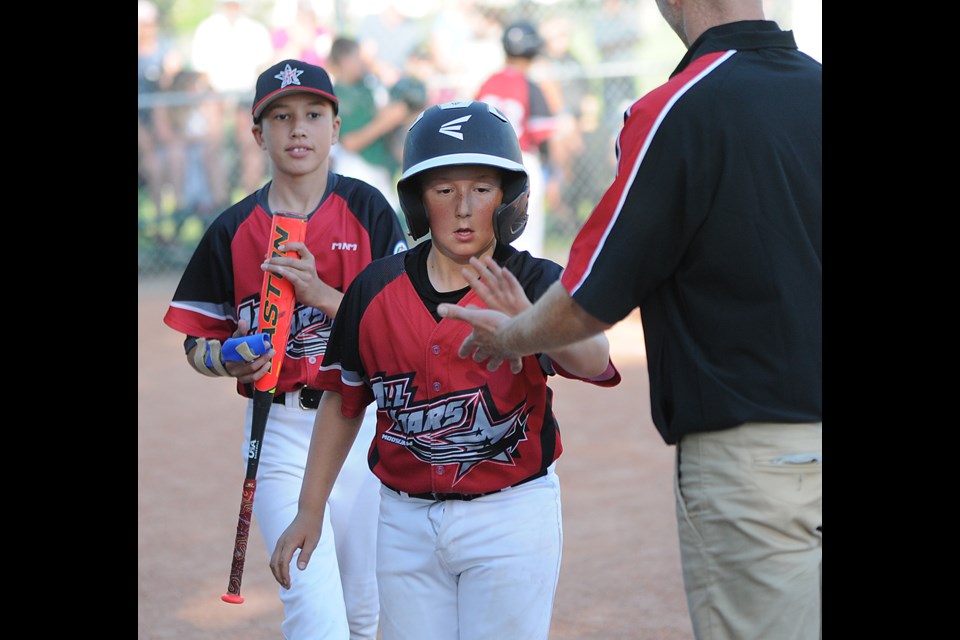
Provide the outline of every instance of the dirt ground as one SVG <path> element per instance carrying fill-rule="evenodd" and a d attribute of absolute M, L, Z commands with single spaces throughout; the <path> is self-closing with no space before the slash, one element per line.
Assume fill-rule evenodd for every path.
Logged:
<path fill-rule="evenodd" d="M 161 323 L 175 285 L 172 281 L 140 283 L 138 310 L 138 638 L 142 640 L 279 640 L 282 613 L 263 543 L 254 520 L 242 585 L 243 604 L 233 605 L 220 601 L 228 580 L 245 468 L 241 457 L 243 406 L 229 383 L 191 373 L 181 353 L 182 336 Z M 690 640 L 692 634 L 682 587 L 671 481 L 673 448 L 665 445 L 650 422 L 648 380 L 639 319 L 633 316 L 610 331 L 613 357 L 623 376 L 621 386 L 606 390 L 557 378 L 552 384 L 565 449 L 557 468 L 563 491 L 564 543 L 561 573 L 553 616 L 551 640 Z"/>

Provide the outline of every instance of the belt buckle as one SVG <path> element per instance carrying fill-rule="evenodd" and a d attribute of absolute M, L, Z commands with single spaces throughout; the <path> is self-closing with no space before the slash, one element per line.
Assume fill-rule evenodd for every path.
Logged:
<path fill-rule="evenodd" d="M 322 390 L 310 388 L 305 386 L 298 391 L 298 401 L 299 405 L 302 410 L 315 410 L 318 408 L 320 399 L 323 393 Z"/>
<path fill-rule="evenodd" d="M 303 396 L 303 390 L 307 387 L 303 387 L 297 391 L 297 397 L 299 406 L 301 410 L 308 410 L 310 407 L 305 406 Z"/>

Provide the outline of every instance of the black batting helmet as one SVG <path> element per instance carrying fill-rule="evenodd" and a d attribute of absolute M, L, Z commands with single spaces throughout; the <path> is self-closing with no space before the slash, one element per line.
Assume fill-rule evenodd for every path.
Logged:
<path fill-rule="evenodd" d="M 508 244 L 518 238 L 526 225 L 529 194 L 529 178 L 524 165 L 517 135 L 509 120 L 495 107 L 482 101 L 456 101 L 432 106 L 421 113 L 406 134 L 403 153 L 403 171 L 397 186 L 399 199 L 411 236 L 417 239 L 429 232 L 429 224 L 423 203 L 419 175 L 426 171 L 438 167 L 460 165 L 483 165 L 497 167 L 503 171 L 503 201 L 494 214 L 494 231 L 497 241 Z"/>
<path fill-rule="evenodd" d="M 544 45 L 544 41 L 532 23 L 525 21 L 517 21 L 506 26 L 503 33 L 502 42 L 505 53 L 509 56 L 533 58 L 541 51 Z"/>

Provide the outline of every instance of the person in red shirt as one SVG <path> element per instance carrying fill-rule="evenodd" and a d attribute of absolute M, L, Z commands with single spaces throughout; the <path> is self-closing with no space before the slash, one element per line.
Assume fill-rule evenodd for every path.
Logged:
<path fill-rule="evenodd" d="M 543 49 L 544 41 L 532 23 L 520 21 L 508 25 L 504 30 L 502 41 L 506 59 L 505 66 L 482 83 L 476 94 L 476 99 L 496 106 L 512 123 L 519 139 L 524 164 L 530 177 L 530 196 L 527 227 L 523 237 L 514 246 L 521 250 L 527 250 L 537 257 L 543 255 L 546 226 L 545 221 L 546 182 L 544 172 L 549 152 L 548 141 L 558 127 L 557 119 L 541 87 L 530 79 L 530 67 Z"/>
<path fill-rule="evenodd" d="M 404 253 L 377 260 L 359 274 L 345 294 L 315 386 L 324 390 L 314 432 L 297 517 L 278 541 L 270 568 L 283 587 L 297 574 L 288 567 L 299 548 L 298 571 L 306 570 L 323 529 L 327 496 L 356 437 L 365 408 L 375 402 L 379 421 L 367 454 L 371 470 L 382 481 L 377 556 L 382 640 L 488 640 L 492 638 L 547 639 L 560 567 L 562 536 L 560 486 L 555 467 L 563 447 L 548 380 L 554 374 L 608 388 L 620 383 L 620 374 L 610 359 L 608 339 L 602 333 L 562 349 L 526 356 L 516 369 L 489 370 L 484 365 L 458 357 L 457 349 L 469 332 L 469 325 L 439 318 L 439 304 L 477 305 L 516 315 L 560 279 L 562 268 L 550 260 L 534 257 L 511 246 L 524 231 L 529 183 L 515 132 L 503 113 L 487 103 L 471 101 L 439 104 L 424 111 L 406 135 L 399 196 L 412 238 L 431 237 Z M 480 279 L 490 295 L 484 303 L 468 282 Z"/>
<path fill-rule="evenodd" d="M 253 383 L 270 371 L 273 351 L 250 362 L 205 363 L 206 344 L 258 333 L 264 270 L 280 275 L 295 285 L 296 301 L 285 356 L 263 439 L 253 513 L 269 553 L 295 513 L 314 420 L 322 391 L 313 386 L 343 294 L 353 279 L 371 260 L 407 249 L 400 220 L 384 196 L 369 184 L 330 171 L 330 149 L 338 141 L 340 101 L 324 68 L 287 58 L 260 74 L 252 110 L 252 138 L 271 160 L 272 180 L 221 213 L 204 234 L 183 274 L 164 318 L 166 325 L 186 335 L 184 347 L 190 367 L 207 376 L 228 376 L 247 403 L 243 460 L 247 458 L 253 409 Z M 378 601 L 374 556 L 379 484 L 366 467 L 362 447 L 352 453 L 330 498 L 327 528 L 310 570 L 298 574 L 292 588 L 279 592 L 284 608 L 282 636 L 288 640 L 331 638 L 376 639 L 378 624 Z M 284 246 L 291 256 L 264 259 L 275 213 L 290 212 L 307 215 L 306 240 Z M 371 410 L 363 426 L 372 434 L 376 417 Z"/>

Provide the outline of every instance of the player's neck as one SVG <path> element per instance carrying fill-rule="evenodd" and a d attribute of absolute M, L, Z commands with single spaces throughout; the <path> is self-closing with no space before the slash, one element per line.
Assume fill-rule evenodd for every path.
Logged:
<path fill-rule="evenodd" d="M 268 195 L 268 204 L 272 212 L 283 211 L 304 214 L 311 214 L 320 203 L 327 188 L 327 171 L 313 173 L 308 176 L 274 176 Z"/>
<path fill-rule="evenodd" d="M 454 291 L 467 287 L 469 283 L 460 270 L 465 267 L 471 269 L 469 262 L 469 257 L 464 257 L 447 254 L 439 249 L 435 243 L 431 247 L 427 259 L 427 273 L 431 284 L 435 290 L 441 293 Z M 475 256 L 481 259 L 486 255 L 493 255 L 493 246 L 488 251 L 484 251 L 481 255 Z"/>

